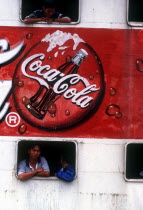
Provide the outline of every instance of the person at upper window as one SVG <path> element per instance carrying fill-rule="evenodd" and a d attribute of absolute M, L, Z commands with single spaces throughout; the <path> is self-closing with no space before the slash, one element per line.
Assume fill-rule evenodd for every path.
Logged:
<path fill-rule="evenodd" d="M 18 176 L 21 181 L 29 179 L 33 177 L 33 176 L 37 176 L 46 177 L 50 176 L 50 171 L 48 163 L 44 157 L 40 156 L 41 154 L 41 150 L 39 146 L 40 145 L 34 144 L 30 146 L 28 150 L 28 155 L 27 159 L 24 160 L 19 163 L 18 168 Z"/>
<path fill-rule="evenodd" d="M 71 21 L 71 19 L 69 17 L 65 16 L 62 14 L 58 12 L 56 12 L 55 5 L 54 3 L 45 2 L 43 6 L 42 10 L 36 10 L 24 18 L 26 19 L 22 20 L 25 22 L 23 23 L 32 23 L 41 22 L 45 22 L 49 24 L 54 23 L 52 22 L 66 23 L 70 23 Z"/>

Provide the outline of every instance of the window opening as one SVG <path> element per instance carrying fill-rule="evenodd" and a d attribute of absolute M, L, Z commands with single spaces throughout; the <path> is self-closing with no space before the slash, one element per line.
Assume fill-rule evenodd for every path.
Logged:
<path fill-rule="evenodd" d="M 143 181 L 143 166 L 142 162 L 143 148 L 143 143 L 128 143 L 126 146 L 126 150 L 125 154 L 126 155 L 125 168 L 125 179 L 128 181 Z"/>
<path fill-rule="evenodd" d="M 127 14 L 128 16 L 127 20 L 129 25 L 134 26 L 143 26 L 143 14 L 142 10 L 143 6 L 143 1 L 141 0 L 128 0 L 128 14 Z"/>
<path fill-rule="evenodd" d="M 53 24 L 62 23 L 71 24 L 75 24 L 79 22 L 79 2 L 80 0 L 42 0 L 21 0 L 21 12 L 20 10 L 21 16 L 21 20 L 26 23 L 29 21 L 25 22 L 25 18 L 29 16 L 37 11 L 36 14 L 35 19 L 37 15 L 39 18 L 43 16 L 43 9 L 44 5 L 50 5 L 52 5 L 47 7 L 54 7 L 56 13 L 64 15 L 62 16 L 65 17 L 69 17 L 71 21 L 69 22 L 62 21 L 60 22 L 55 21 L 54 19 L 57 19 L 57 15 L 54 14 L 51 18 L 53 19 Z M 47 20 L 40 21 L 36 20 L 32 23 L 46 23 Z M 42 9 L 42 14 L 41 12 Z M 46 1 L 46 4 L 45 3 Z"/>
<path fill-rule="evenodd" d="M 35 144 L 40 146 L 41 150 L 41 156 L 45 157 L 48 163 L 50 170 L 50 177 L 55 177 L 55 173 L 56 173 L 60 166 L 60 161 L 62 156 L 66 157 L 66 158 L 75 171 L 75 175 L 76 177 L 77 169 L 77 143 L 74 141 L 34 141 L 22 140 L 18 142 L 17 151 L 17 174 L 16 174 L 18 177 L 18 165 L 21 161 L 26 159 L 28 155 L 28 149 L 30 146 L 31 145 Z"/>

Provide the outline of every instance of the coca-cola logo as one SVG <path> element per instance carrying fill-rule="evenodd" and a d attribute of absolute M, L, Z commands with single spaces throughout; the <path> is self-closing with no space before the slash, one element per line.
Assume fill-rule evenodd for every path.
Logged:
<path fill-rule="evenodd" d="M 48 34 L 39 42 L 28 51 L 19 63 L 16 69 L 13 81 L 14 88 L 13 95 L 14 100 L 17 110 L 23 119 L 34 126 L 45 129 L 60 129 L 69 127 L 76 124 L 84 119 L 88 118 L 90 113 L 95 113 L 99 107 L 103 98 L 105 87 L 104 80 L 104 76 L 102 64 L 96 52 L 76 34 L 65 33 L 61 31 L 57 31 L 52 34 Z"/>

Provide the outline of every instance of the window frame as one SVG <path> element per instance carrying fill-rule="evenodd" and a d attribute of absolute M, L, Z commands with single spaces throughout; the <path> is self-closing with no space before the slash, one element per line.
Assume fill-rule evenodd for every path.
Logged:
<path fill-rule="evenodd" d="M 143 25 L 143 20 L 142 22 L 138 21 L 130 21 L 129 18 L 129 1 L 131 0 L 127 0 L 127 22 L 129 26 L 142 27 Z"/>
<path fill-rule="evenodd" d="M 139 144 L 137 145 L 142 144 L 143 147 L 143 141 L 139 141 L 135 140 L 137 141 L 132 141 L 125 144 L 125 155 L 124 170 L 124 177 L 125 181 L 130 182 L 138 182 L 142 183 L 143 181 L 143 175 L 142 178 L 127 178 L 127 149 L 128 145 L 135 144 Z"/>
<path fill-rule="evenodd" d="M 54 22 L 51 24 L 49 24 L 53 26 L 54 25 L 58 26 L 56 25 L 75 25 L 80 23 L 81 15 L 81 0 L 77 0 L 79 1 L 78 10 L 78 19 L 75 23 L 75 21 L 71 21 L 71 23 L 62 23 Z M 25 0 L 20 0 L 20 8 L 19 17 L 20 21 L 24 23 L 23 19 L 22 18 L 22 1 L 23 1 Z M 48 26 L 50 25 L 44 22 L 35 22 L 37 23 L 25 24 L 26 25 L 34 25 L 37 24 L 35 25 L 39 24 L 43 24 Z"/>
<path fill-rule="evenodd" d="M 28 138 L 26 139 L 21 139 L 17 141 L 16 146 L 16 159 L 15 163 L 16 161 L 15 175 L 18 180 L 19 180 L 18 173 L 17 175 L 18 167 L 18 148 L 19 142 L 24 141 L 28 143 L 29 142 L 40 142 L 42 145 L 42 141 L 43 143 L 50 142 L 55 142 L 60 143 L 58 142 L 74 143 L 75 145 L 75 175 L 74 179 L 78 178 L 77 177 L 78 169 L 78 142 L 76 140 L 64 139 L 54 140 L 53 138 L 52 141 L 50 137 L 50 139 L 45 138 L 47 139 L 35 139 L 37 140 L 33 139 L 28 139 Z M 33 176 L 35 177 L 30 178 L 30 180 L 59 180 L 59 178 L 55 176 L 43 177 Z"/>

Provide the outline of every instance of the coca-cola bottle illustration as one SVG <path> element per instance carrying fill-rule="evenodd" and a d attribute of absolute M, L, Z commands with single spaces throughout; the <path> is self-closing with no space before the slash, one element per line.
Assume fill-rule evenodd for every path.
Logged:
<path fill-rule="evenodd" d="M 80 66 L 83 61 L 87 56 L 88 54 L 84 49 L 80 49 L 76 54 L 75 56 L 71 58 L 71 60 L 63 64 L 56 69 L 60 70 L 61 72 L 65 72 L 66 70 L 67 74 L 70 74 L 77 73 L 78 70 Z"/>
<path fill-rule="evenodd" d="M 42 85 L 41 85 L 36 93 L 32 97 L 28 99 L 25 95 L 25 97 L 23 97 L 23 102 L 25 106 L 32 115 L 39 119 L 43 119 L 47 112 L 48 111 L 52 113 L 50 114 L 55 114 L 56 112 L 56 105 L 53 103 L 61 97 L 61 95 L 55 93 L 51 84 L 49 89 L 46 87 Z M 84 49 L 80 49 L 76 54 L 75 56 L 71 58 L 72 59 L 68 61 L 63 64 L 57 68 L 57 70 L 66 75 L 71 74 L 75 74 L 77 73 L 80 66 L 83 61 L 87 56 L 88 54 Z M 55 80 L 54 82 L 56 82 Z M 50 108 L 51 106 L 51 110 Z"/>

